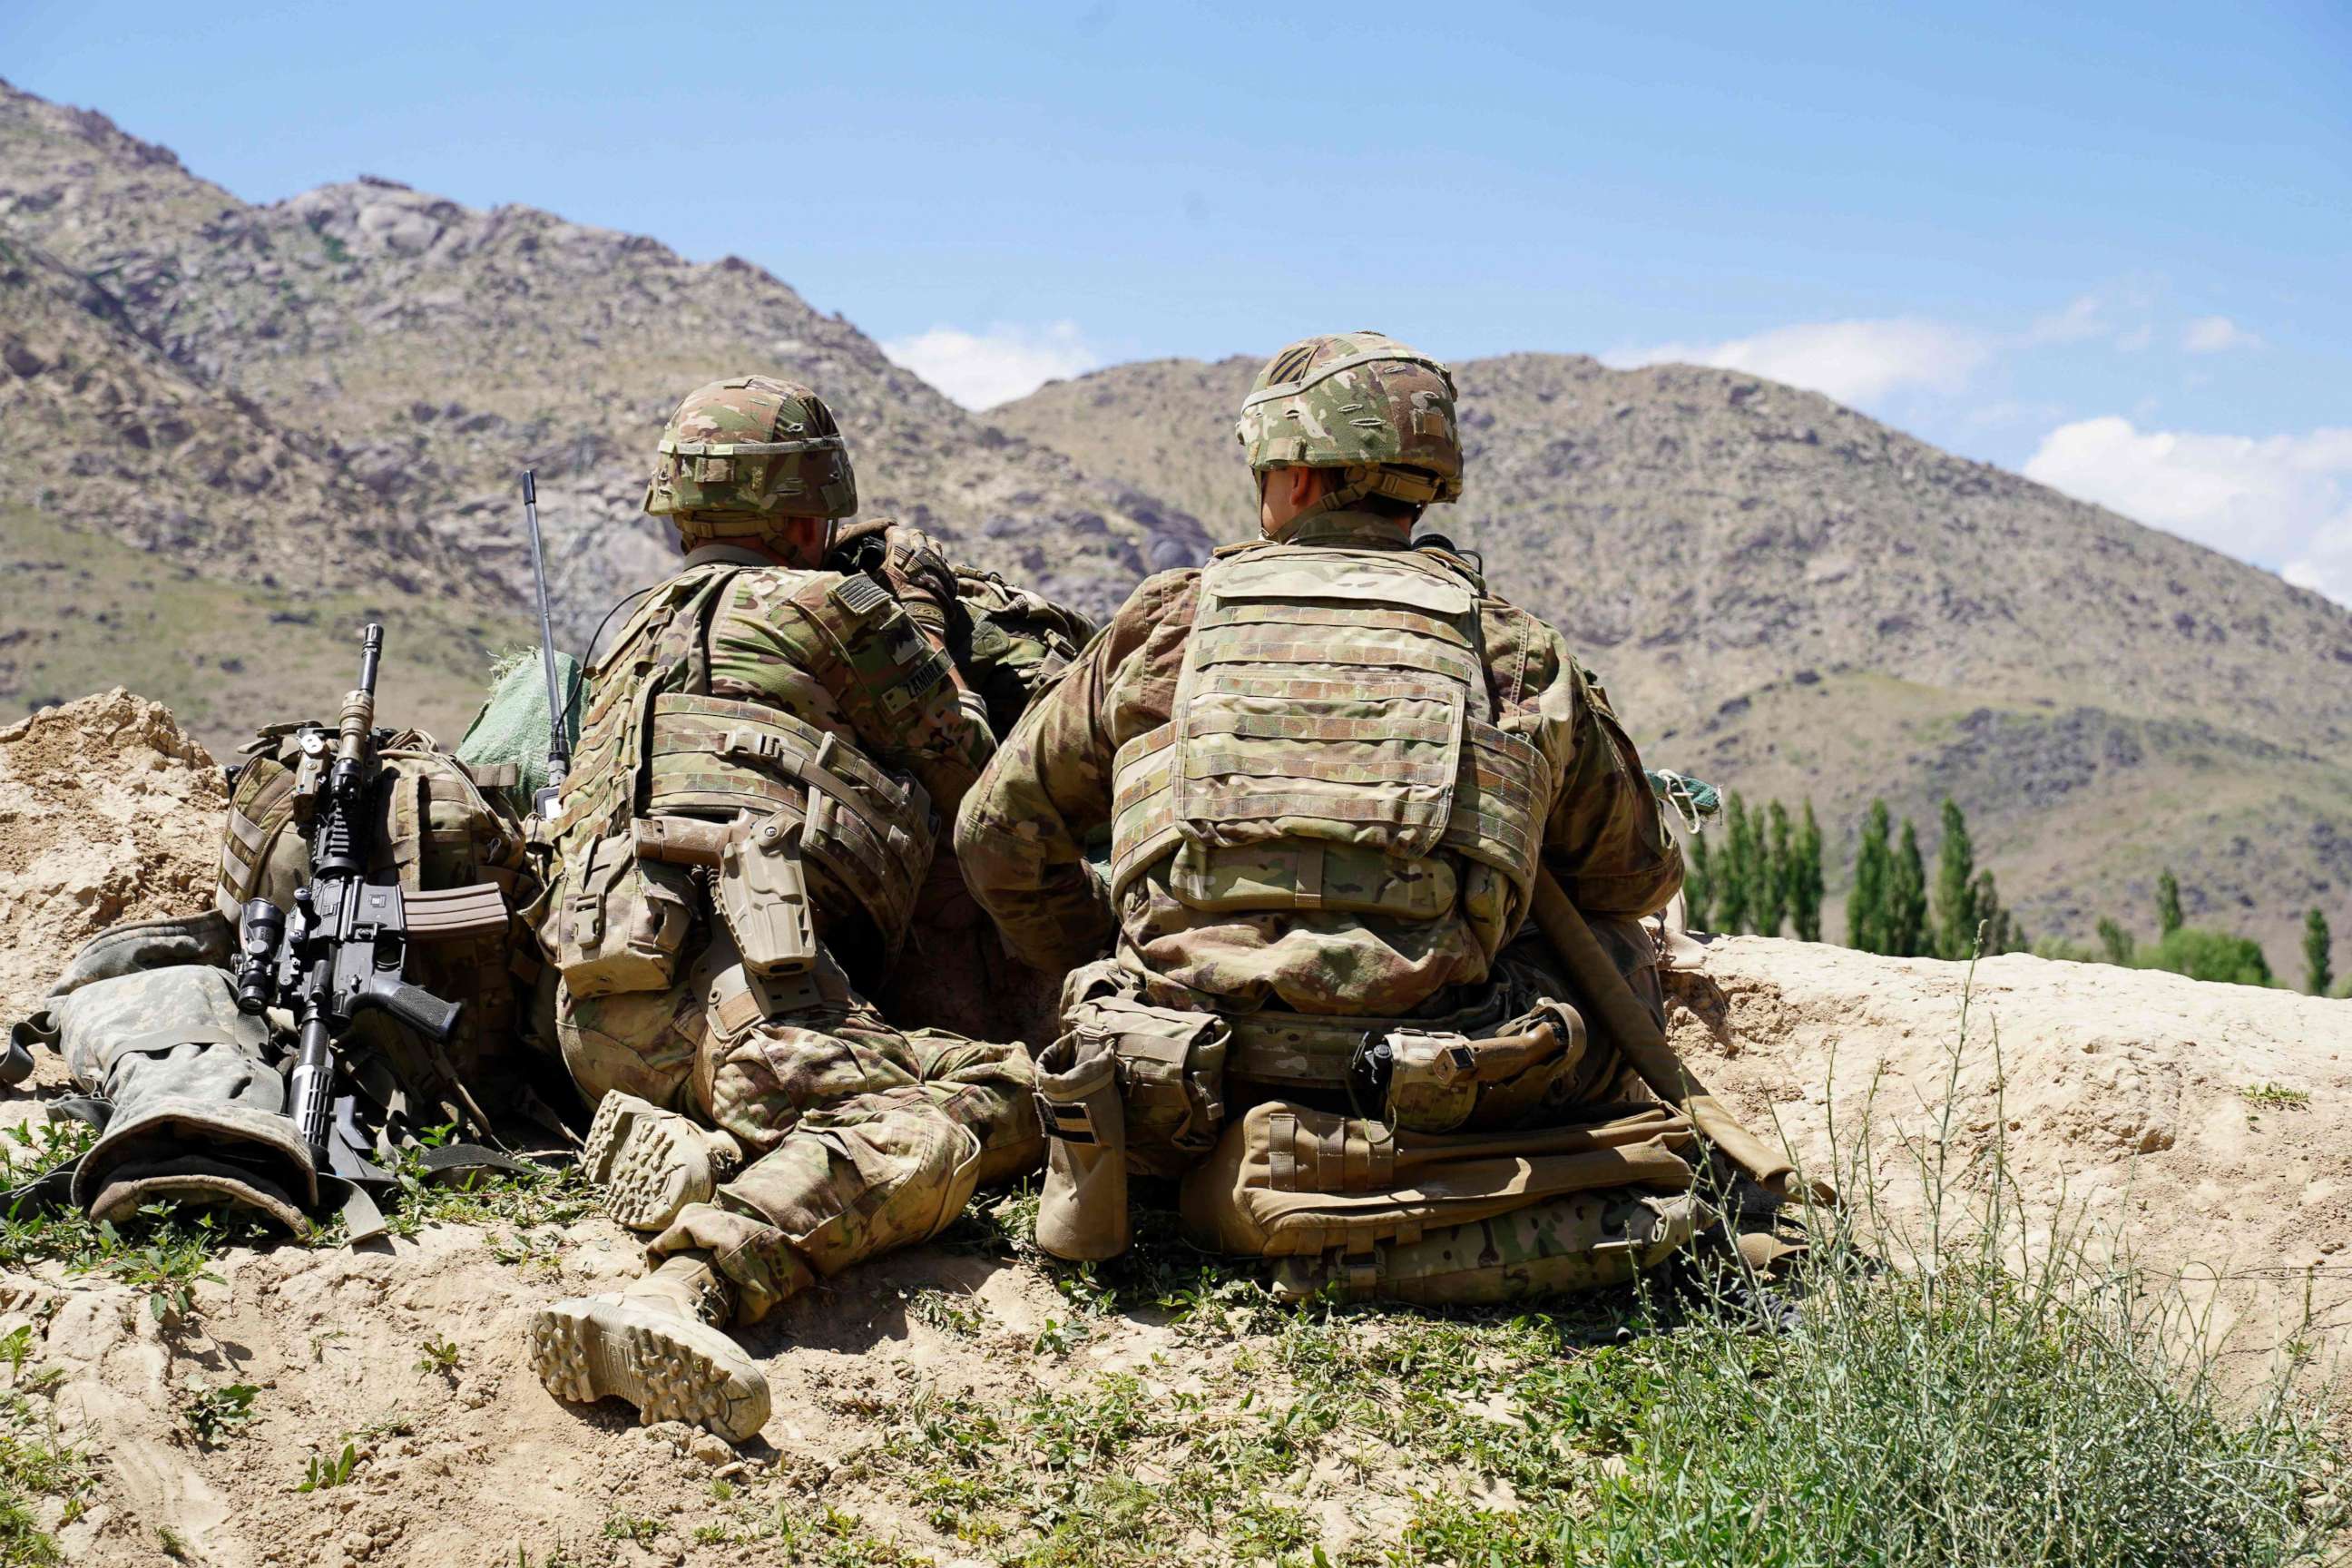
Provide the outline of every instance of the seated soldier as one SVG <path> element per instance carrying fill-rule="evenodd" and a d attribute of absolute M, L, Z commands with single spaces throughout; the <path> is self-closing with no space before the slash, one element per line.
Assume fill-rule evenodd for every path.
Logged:
<path fill-rule="evenodd" d="M 1146 581 L 1005 740 L 962 805 L 955 839 L 968 885 L 1021 958 L 1045 971 L 1069 970 L 1062 1037 L 1038 1064 L 1051 1149 L 1040 1244 L 1065 1258 L 1105 1258 L 1126 1246 L 1125 1173 L 1182 1176 L 1186 1226 L 1203 1244 L 1286 1259 L 1276 1279 L 1300 1292 L 1331 1286 L 1428 1300 L 1480 1300 L 1629 1279 L 1695 1234 L 1690 1122 L 1659 1105 L 1604 1112 L 1626 1066 L 1614 1042 L 1590 1031 L 1551 951 L 1521 931 L 1545 871 L 1600 928 L 1654 1017 L 1660 1005 L 1647 938 L 1634 922 L 1675 896 L 1683 873 L 1633 748 L 1601 690 L 1551 626 L 1496 596 L 1465 559 L 1410 542 L 1423 508 L 1460 496 L 1463 468 L 1450 374 L 1435 361 L 1378 333 L 1300 341 L 1260 371 L 1237 432 L 1257 484 L 1264 537 Z M 1088 861 L 1088 837 L 1108 829 L 1108 870 Z"/>
<path fill-rule="evenodd" d="M 828 408 L 808 388 L 757 375 L 706 385 L 681 403 L 662 438 L 646 508 L 674 521 L 688 552 L 683 570 L 653 591 L 592 669 L 581 744 L 552 825 L 558 857 L 541 935 L 560 973 L 556 1033 L 575 1084 L 598 1108 L 582 1158 L 620 1222 L 651 1234 L 652 1272 L 616 1295 L 560 1301 L 534 1316 L 530 1354 L 547 1386 L 564 1398 L 625 1397 L 649 1421 L 684 1418 L 739 1440 L 757 1431 L 769 1411 L 765 1378 L 724 1327 L 754 1321 L 815 1279 L 949 1225 L 978 1184 L 1034 1167 L 1040 1152 L 1027 1052 L 933 1030 L 901 1031 L 866 999 L 905 940 L 932 864 L 936 811 L 951 815 L 995 745 L 985 708 L 949 655 L 955 583 L 910 531 L 887 542 L 879 574 L 825 569 L 838 521 L 856 507 L 851 459 Z"/>

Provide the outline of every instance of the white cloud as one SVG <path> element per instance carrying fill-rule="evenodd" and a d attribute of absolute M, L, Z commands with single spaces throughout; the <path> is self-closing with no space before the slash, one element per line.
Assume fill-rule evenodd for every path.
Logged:
<path fill-rule="evenodd" d="M 2238 326 L 2229 317 L 2215 315 L 2193 319 L 2184 329 L 2181 341 L 2184 349 L 2193 353 L 2210 353 L 2242 348 L 2263 347 L 2263 339 Z"/>
<path fill-rule="evenodd" d="M 1101 365 L 1103 357 L 1085 341 L 1075 321 L 1062 321 L 1040 329 L 997 322 L 980 333 L 943 325 L 918 334 L 884 341 L 881 346 L 887 358 L 919 375 L 958 403 L 973 410 L 985 409 L 1030 393 L 1048 380 L 1079 374 Z"/>
<path fill-rule="evenodd" d="M 1620 367 L 1675 362 L 1740 370 L 1815 390 L 1848 404 L 1872 401 L 1901 387 L 1922 386 L 1948 391 L 1957 389 L 1988 355 L 1988 345 L 1977 336 L 1946 324 L 1915 317 L 1797 324 L 1715 343 L 1668 343 L 1648 348 L 1622 350 L 1602 355 L 1604 362 Z"/>
<path fill-rule="evenodd" d="M 2175 431 L 2142 431 L 2118 415 L 2063 425 L 2047 435 L 2023 470 L 2032 479 L 2244 559 L 2276 566 L 2286 579 L 2352 605 L 2352 428 L 2320 428 L 2307 434 L 2251 437 Z"/>
<path fill-rule="evenodd" d="M 2026 330 L 2025 342 L 2035 344 L 2076 342 L 2106 335 L 2114 330 L 2107 317 L 2105 301 L 2097 294 L 2086 294 L 2076 297 L 2062 310 L 2040 317 Z"/>

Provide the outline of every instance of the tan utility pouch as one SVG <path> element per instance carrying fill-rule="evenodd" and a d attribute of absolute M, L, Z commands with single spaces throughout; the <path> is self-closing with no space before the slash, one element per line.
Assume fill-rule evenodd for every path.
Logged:
<path fill-rule="evenodd" d="M 803 825 L 797 815 L 780 812 L 730 834 L 720 855 L 717 878 L 717 909 L 748 970 L 763 977 L 799 973 L 814 967 L 818 949 L 801 847 Z"/>
<path fill-rule="evenodd" d="M 1496 1037 L 1474 1039 L 1454 1032 L 1395 1029 L 1365 1046 L 1377 1066 L 1357 1068 L 1350 1081 L 1386 1079 L 1379 1107 L 1384 1119 L 1401 1130 L 1433 1133 L 1511 1127 L 1538 1110 L 1558 1111 L 1563 1090 L 1572 1087 L 1586 1054 L 1587 1039 L 1580 1016 L 1565 1005 L 1548 1002 Z"/>
<path fill-rule="evenodd" d="M 1139 1175 L 1181 1176 L 1213 1149 L 1224 1121 L 1223 1076 L 1231 1027 L 1220 1016 L 1160 1007 L 1114 995 L 1080 1002 L 1068 1014 L 1068 1033 L 1076 1037 L 1074 1056 L 1081 1059 L 1105 1048 L 1117 1058 L 1125 1120 L 1128 1170 Z"/>
<path fill-rule="evenodd" d="M 697 895 L 690 871 L 638 857 L 629 835 L 595 840 L 578 867 L 566 875 L 552 905 L 553 930 L 549 944 L 571 995 L 581 998 L 665 989 L 676 982 L 679 957 L 688 940 Z"/>

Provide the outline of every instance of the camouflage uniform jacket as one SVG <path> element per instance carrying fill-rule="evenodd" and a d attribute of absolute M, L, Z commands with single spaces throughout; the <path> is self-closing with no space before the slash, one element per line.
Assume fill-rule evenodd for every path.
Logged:
<path fill-rule="evenodd" d="M 567 867 L 645 805 L 632 799 L 636 764 L 616 753 L 631 731 L 623 717 L 649 681 L 663 694 L 717 698 L 773 709 L 842 742 L 873 763 L 912 775 L 944 821 L 950 818 L 994 748 L 984 708 L 925 623 L 943 616 L 942 605 L 919 619 L 900 598 L 931 592 L 929 581 L 889 574 L 886 589 L 866 574 L 782 567 L 747 548 L 715 542 L 692 550 L 680 574 L 656 591 L 592 674 L 582 744 L 558 826 L 561 853 Z M 693 600 L 723 575 L 703 615 L 692 658 L 675 661 L 656 655 L 640 627 Z M 819 916 L 846 911 L 836 889 L 816 889 Z M 942 574 L 941 589 L 952 594 L 953 576 Z"/>
<path fill-rule="evenodd" d="M 1408 921 L 1308 909 L 1224 915 L 1174 900 L 1157 876 L 1125 882 L 1115 915 L 1086 848 L 1112 820 L 1112 780 L 1120 748 L 1169 724 L 1188 645 L 1202 610 L 1202 572 L 1189 569 L 1150 577 L 1007 738 L 965 803 L 955 838 L 968 884 L 1024 961 L 1053 971 L 1097 957 L 1117 933 L 1125 964 L 1246 1011 L 1267 1005 L 1312 1013 L 1401 1016 L 1459 999 L 1445 993 L 1488 978 L 1493 945 L 1475 941 L 1461 913 Z M 1538 755 L 1541 859 L 1588 915 L 1637 916 L 1661 908 L 1681 885 L 1680 854 L 1664 833 L 1637 755 L 1599 688 L 1549 625 L 1486 593 L 1465 564 L 1444 556 L 1444 565 L 1476 585 L 1477 647 L 1494 727 L 1529 742 Z M 1358 552 L 1402 549 L 1392 521 L 1339 511 L 1307 521 L 1286 542 Z M 1253 543 L 1219 555 L 1265 549 Z"/>

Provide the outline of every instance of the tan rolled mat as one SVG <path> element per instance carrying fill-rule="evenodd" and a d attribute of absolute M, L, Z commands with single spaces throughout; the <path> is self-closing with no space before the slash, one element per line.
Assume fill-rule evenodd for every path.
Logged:
<path fill-rule="evenodd" d="M 1274 1100 L 1259 1105 L 1226 1129 L 1210 1157 L 1184 1178 L 1180 1196 L 1185 1231 L 1196 1245 L 1246 1256 L 1284 1257 L 1339 1250 L 1357 1256 L 1384 1243 L 1416 1241 L 1426 1229 L 1489 1218 L 1567 1194 L 1618 1187 L 1680 1194 L 1695 1175 L 1682 1154 L 1697 1144 L 1687 1119 L 1666 1106 L 1594 1109 L 1611 1120 L 1573 1127 L 1466 1134 L 1402 1133 L 1382 1123 Z"/>
<path fill-rule="evenodd" d="M 1539 869 L 1534 885 L 1533 917 L 1629 1063 L 1654 1091 L 1686 1114 L 1702 1137 L 1775 1196 L 1835 1203 L 1837 1194 L 1828 1184 L 1815 1179 L 1807 1191 L 1798 1191 L 1794 1163 L 1748 1130 L 1681 1061 L 1647 1008 L 1643 1005 L 1549 869 Z"/>

